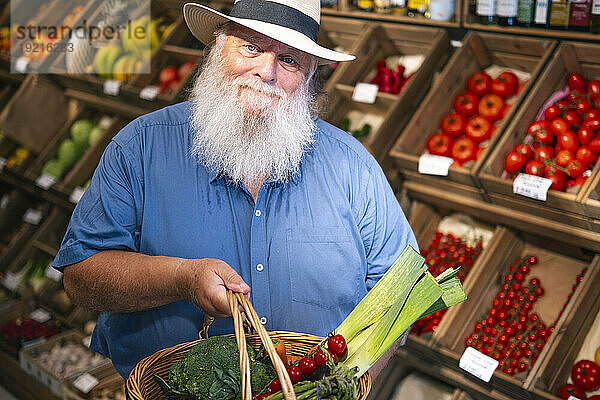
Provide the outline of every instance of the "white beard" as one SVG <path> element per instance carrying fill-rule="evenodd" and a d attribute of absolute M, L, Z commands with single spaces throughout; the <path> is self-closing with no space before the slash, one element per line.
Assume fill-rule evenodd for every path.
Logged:
<path fill-rule="evenodd" d="M 313 100 L 305 81 L 289 98 L 283 90 L 274 89 L 260 80 L 246 81 L 239 78 L 231 78 L 224 75 L 222 50 L 224 40 L 217 40 L 215 47 L 211 50 L 194 86 L 191 96 L 192 108 L 192 126 L 195 132 L 192 154 L 197 157 L 198 161 L 214 172 L 224 174 L 236 184 L 256 185 L 267 179 L 276 182 L 284 182 L 299 170 L 303 154 L 309 149 L 314 140 L 313 134 L 314 122 L 311 112 Z M 273 106 L 273 98 L 265 93 L 279 98 Z M 238 94 L 246 98 L 246 102 L 241 102 Z"/>

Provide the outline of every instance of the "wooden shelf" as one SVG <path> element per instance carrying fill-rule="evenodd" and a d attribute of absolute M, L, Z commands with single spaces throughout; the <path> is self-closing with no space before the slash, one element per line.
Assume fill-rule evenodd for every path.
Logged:
<path fill-rule="evenodd" d="M 19 399 L 57 400 L 61 400 L 51 392 L 47 387 L 42 385 L 39 381 L 22 369 L 19 362 L 4 352 L 0 350 L 0 384 Z"/>
<path fill-rule="evenodd" d="M 418 18 L 373 12 L 369 12 L 357 10 L 342 11 L 331 8 L 322 8 L 321 11 L 322 15 L 346 17 L 364 18 L 372 20 L 376 20 L 390 22 L 395 22 L 409 24 L 431 26 L 439 27 L 460 28 L 460 22 L 453 22 L 437 21 L 425 18 Z"/>
<path fill-rule="evenodd" d="M 476 23 L 463 22 L 463 26 L 464 28 L 490 32 L 535 36 L 539 36 L 547 38 L 553 38 L 570 40 L 593 41 L 600 41 L 600 34 L 595 34 L 587 32 L 567 31 L 563 31 L 547 29 L 533 28 L 487 25 Z"/>

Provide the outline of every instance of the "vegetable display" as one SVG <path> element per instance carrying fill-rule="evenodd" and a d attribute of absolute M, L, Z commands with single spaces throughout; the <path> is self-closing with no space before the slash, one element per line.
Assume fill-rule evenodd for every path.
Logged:
<path fill-rule="evenodd" d="M 394 94 L 399 95 L 409 81 L 412 76 L 413 75 L 405 76 L 405 71 L 406 69 L 402 64 L 398 63 L 395 69 L 389 68 L 388 69 L 386 60 L 380 60 L 377 64 L 375 77 L 368 82 L 379 86 L 379 92 Z"/>
<path fill-rule="evenodd" d="M 509 71 L 502 72 L 493 80 L 486 72 L 482 71 L 474 74 L 466 81 L 467 91 L 458 95 L 453 102 L 453 111 L 445 115 L 440 124 L 441 132 L 433 133 L 427 142 L 427 150 L 430 154 L 454 158 L 454 165 L 461 166 L 478 159 L 487 147 L 489 139 L 493 136 L 496 122 L 502 120 L 510 107 L 509 101 L 519 92 L 519 82 L 517 76 Z"/>
<path fill-rule="evenodd" d="M 573 72 L 568 78 L 569 91 L 544 109 L 540 119 L 531 123 L 528 128 L 524 140 L 506 155 L 505 164 L 506 178 L 513 178 L 521 172 L 546 178 L 552 181 L 550 189 L 577 193 L 587 179 L 600 154 L 600 94 L 597 90 L 600 82 L 596 80 L 587 83 L 584 77 Z"/>
<path fill-rule="evenodd" d="M 7 352 L 16 358 L 23 345 L 36 339 L 41 338 L 49 338 L 59 333 L 60 329 L 60 323 L 55 320 L 51 320 L 44 323 L 40 323 L 28 318 L 17 318 L 4 323 L 0 328 L 0 346 Z"/>

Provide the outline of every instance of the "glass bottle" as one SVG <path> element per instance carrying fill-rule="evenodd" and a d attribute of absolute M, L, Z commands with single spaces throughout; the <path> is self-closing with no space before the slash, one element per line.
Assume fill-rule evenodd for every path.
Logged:
<path fill-rule="evenodd" d="M 549 12 L 548 3 L 549 0 L 536 0 L 536 3 L 534 15 L 534 24 L 536 28 L 549 28 L 548 19 L 548 10 Z"/>
<path fill-rule="evenodd" d="M 391 13 L 391 0 L 375 0 L 374 3 L 376 12 L 381 13 L 387 14 Z"/>
<path fill-rule="evenodd" d="M 593 0 L 591 9 L 590 18 L 590 32 L 593 33 L 600 33 L 600 0 Z"/>
<path fill-rule="evenodd" d="M 551 29 L 564 30 L 568 29 L 569 23 L 569 11 L 570 13 L 569 2 L 566 0 L 551 0 L 549 6 L 550 6 L 549 19 L 549 24 Z"/>
<path fill-rule="evenodd" d="M 392 14 L 402 16 L 406 16 L 407 14 L 407 9 L 406 0 L 392 0 L 391 3 L 391 8 Z"/>
<path fill-rule="evenodd" d="M 590 13 L 591 5 L 590 0 L 570 0 L 570 9 L 569 30 L 587 32 L 590 28 Z"/>
<path fill-rule="evenodd" d="M 505 26 L 511 26 L 516 25 L 517 20 L 518 8 L 518 0 L 497 0 L 496 9 L 497 21 L 498 25 Z"/>
<path fill-rule="evenodd" d="M 369 11 L 369 12 L 374 10 L 374 1 L 372 0 L 358 0 L 357 3 L 358 10 L 359 9 L 363 11 Z"/>
<path fill-rule="evenodd" d="M 535 0 L 519 0 L 518 7 L 517 22 L 519 26 L 530 27 L 533 23 L 535 8 Z"/>
<path fill-rule="evenodd" d="M 495 9 L 496 4 L 495 0 L 478 0 L 477 3 L 477 10 L 476 10 L 478 18 L 478 22 L 485 24 L 496 24 L 496 7 Z"/>
<path fill-rule="evenodd" d="M 407 5 L 407 15 L 411 17 L 424 18 L 429 18 L 430 14 L 429 13 L 429 0 L 408 0 Z"/>

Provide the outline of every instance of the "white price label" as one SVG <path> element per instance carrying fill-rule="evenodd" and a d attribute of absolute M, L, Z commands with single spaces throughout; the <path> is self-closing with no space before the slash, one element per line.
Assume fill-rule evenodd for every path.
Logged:
<path fill-rule="evenodd" d="M 0 208 L 2 209 L 6 209 L 10 203 L 10 197 L 8 194 L 4 194 L 0 200 Z"/>
<path fill-rule="evenodd" d="M 429 154 L 423 154 L 419 159 L 418 172 L 422 174 L 434 175 L 443 176 L 448 176 L 450 166 L 453 162 L 452 158 L 441 156 Z"/>
<path fill-rule="evenodd" d="M 7 159 L 3 157 L 0 157 L 0 174 L 3 171 L 6 165 L 7 161 Z"/>
<path fill-rule="evenodd" d="M 485 382 L 489 382 L 500 361 L 498 361 L 482 353 L 471 347 L 467 347 L 459 362 L 459 367 L 464 370 L 472 374 Z"/>
<path fill-rule="evenodd" d="M 520 173 L 513 182 L 513 193 L 518 194 L 535 199 L 543 201 L 546 201 L 547 197 L 547 193 L 553 182 L 549 179 L 523 173 Z"/>
<path fill-rule="evenodd" d="M 581 400 L 580 398 L 570 395 L 568 398 L 568 400 Z"/>
<path fill-rule="evenodd" d="M 51 280 L 55 282 L 61 282 L 63 274 L 63 273 L 54 268 L 50 265 L 49 264 L 45 272 L 45 276 Z"/>
<path fill-rule="evenodd" d="M 44 310 L 40 308 L 39 308 L 30 313 L 30 318 L 33 320 L 39 323 L 44 323 L 51 319 L 51 315 L 47 312 Z"/>
<path fill-rule="evenodd" d="M 113 118 L 108 116 L 103 116 L 98 123 L 98 126 L 104 129 L 108 129 L 112 123 L 113 122 Z"/>
<path fill-rule="evenodd" d="M 361 82 L 356 84 L 353 94 L 352 99 L 353 101 L 371 104 L 375 103 L 378 91 L 378 85 Z"/>
<path fill-rule="evenodd" d="M 42 213 L 40 210 L 32 209 L 28 209 L 23 216 L 23 221 L 30 224 L 34 225 L 38 225 L 40 222 L 42 218 Z"/>
<path fill-rule="evenodd" d="M 155 100 L 158 95 L 161 89 L 157 86 L 147 86 L 140 91 L 139 97 L 144 100 L 152 101 Z"/>
<path fill-rule="evenodd" d="M 19 285 L 20 281 L 20 277 L 12 272 L 7 272 L 2 282 L 4 286 L 8 289 L 12 291 L 16 291 Z"/>
<path fill-rule="evenodd" d="M 80 200 L 85 192 L 85 191 L 86 190 L 81 187 L 76 187 L 71 194 L 69 199 L 71 203 L 77 204 Z"/>
<path fill-rule="evenodd" d="M 463 46 L 463 45 L 462 41 L 456 40 L 451 40 L 450 43 L 453 46 L 451 47 L 459 48 Z"/>
<path fill-rule="evenodd" d="M 37 178 L 36 183 L 37 186 L 45 190 L 49 189 L 52 186 L 56 183 L 56 179 L 54 176 L 47 174 L 43 174 Z"/>
<path fill-rule="evenodd" d="M 115 96 L 118 96 L 120 92 L 121 83 L 120 81 L 112 80 L 107 80 L 105 81 L 104 82 L 104 94 Z"/>
<path fill-rule="evenodd" d="M 82 339 L 82 343 L 84 346 L 89 348 L 91 344 L 91 338 L 92 340 L 91 334 L 90 336 L 86 336 L 86 337 Z"/>
<path fill-rule="evenodd" d="M 73 384 L 77 389 L 84 393 L 90 392 L 98 383 L 98 379 L 88 373 L 84 373 L 75 380 Z"/>
<path fill-rule="evenodd" d="M 27 71 L 28 66 L 29 62 L 27 58 L 23 57 L 21 57 L 17 59 L 15 63 L 15 70 L 20 73 L 26 73 Z"/>

